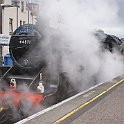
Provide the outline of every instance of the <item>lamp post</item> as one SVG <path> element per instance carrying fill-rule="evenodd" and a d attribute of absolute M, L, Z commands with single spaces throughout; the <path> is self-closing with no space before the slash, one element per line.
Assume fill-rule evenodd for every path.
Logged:
<path fill-rule="evenodd" d="M 20 6 L 16 6 L 17 8 L 17 29 L 18 27 L 18 7 Z"/>
<path fill-rule="evenodd" d="M 30 17 L 29 16 L 30 12 L 28 8 L 28 25 L 29 23 L 29 19 Z"/>

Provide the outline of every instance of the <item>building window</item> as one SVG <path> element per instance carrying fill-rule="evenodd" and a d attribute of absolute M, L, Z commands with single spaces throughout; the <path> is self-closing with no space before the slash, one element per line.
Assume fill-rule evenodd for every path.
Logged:
<path fill-rule="evenodd" d="M 20 19 L 20 27 L 22 25 L 22 21 Z"/>
<path fill-rule="evenodd" d="M 21 12 L 24 12 L 24 1 L 21 1 Z"/>
<path fill-rule="evenodd" d="M 23 25 L 27 22 L 23 21 Z"/>
<path fill-rule="evenodd" d="M 13 33 L 13 19 L 11 18 L 9 18 L 9 34 L 12 35 Z"/>
<path fill-rule="evenodd" d="M 19 0 L 12 0 L 11 3 L 11 4 L 15 6 L 19 6 L 20 2 Z"/>

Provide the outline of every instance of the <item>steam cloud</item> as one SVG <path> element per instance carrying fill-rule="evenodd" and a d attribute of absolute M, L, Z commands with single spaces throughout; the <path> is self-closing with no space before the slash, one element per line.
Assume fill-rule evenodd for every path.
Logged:
<path fill-rule="evenodd" d="M 94 35 L 94 30 L 101 29 L 108 33 L 112 32 L 116 35 L 124 36 L 119 32 L 123 33 L 122 21 L 124 19 L 119 16 L 122 15 L 121 10 L 123 4 L 121 4 L 122 0 L 62 0 L 40 0 L 40 16 L 38 19 L 38 25 L 40 25 L 42 31 L 41 38 L 43 34 L 43 38 L 40 45 L 38 43 L 37 52 L 38 56 L 40 56 L 40 60 L 47 60 L 48 66 L 48 71 L 52 73 L 53 75 L 60 72 L 66 72 L 70 81 L 79 90 L 84 90 L 98 83 L 104 82 L 110 80 L 115 77 L 123 74 L 124 68 L 124 59 L 122 55 L 115 51 L 112 53 L 108 51 L 102 51 L 100 42 Z M 19 113 L 13 108 L 13 115 L 16 119 Z M 31 107 L 24 101 L 23 105 L 23 109 L 26 110 L 27 106 Z M 34 113 L 34 111 L 30 112 L 28 110 L 24 113 L 30 115 Z M 25 87 L 23 90 L 29 92 L 27 88 L 23 85 L 19 88 Z M 40 105 L 36 107 L 36 111 L 42 109 Z M 31 57 L 33 52 L 32 52 L 27 56 Z M 35 63 L 40 62 L 38 61 L 31 60 Z"/>
<path fill-rule="evenodd" d="M 124 68 L 123 56 L 116 52 L 112 53 L 108 51 L 102 52 L 101 47 L 100 41 L 97 40 L 93 34 L 94 30 L 101 29 L 109 33 L 113 32 L 112 31 L 118 35 L 122 29 L 120 23 L 122 22 L 122 18 L 120 18 L 120 4 L 121 0 L 117 1 L 118 0 L 93 0 L 95 1 L 87 0 L 51 0 L 53 1 L 47 0 L 40 0 L 40 15 L 39 19 L 41 23 L 41 25 L 45 25 L 49 30 L 42 30 L 45 36 L 43 48 L 45 52 L 46 59 L 49 64 L 49 71 L 53 73 L 60 71 L 67 73 L 70 80 L 75 86 L 82 90 L 86 89 L 98 83 L 110 80 L 115 77 L 119 75 L 123 74 Z M 59 70 L 57 69 L 59 65 Z"/>

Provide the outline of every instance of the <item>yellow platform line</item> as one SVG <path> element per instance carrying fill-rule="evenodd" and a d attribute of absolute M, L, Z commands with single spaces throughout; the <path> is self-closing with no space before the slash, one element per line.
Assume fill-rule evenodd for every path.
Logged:
<path fill-rule="evenodd" d="M 51 124 L 58 124 L 65 120 L 71 116 L 75 113 L 77 112 L 86 106 L 99 98 L 112 89 L 123 82 L 124 80 L 123 78 L 122 80 L 121 80 L 110 87 L 101 93 L 90 100 L 81 105 L 67 114 L 65 115 L 64 116 L 53 123 Z"/>

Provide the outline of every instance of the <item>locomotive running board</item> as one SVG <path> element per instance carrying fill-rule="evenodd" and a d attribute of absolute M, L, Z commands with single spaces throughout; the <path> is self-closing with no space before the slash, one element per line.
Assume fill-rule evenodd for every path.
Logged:
<path fill-rule="evenodd" d="M 31 76 L 19 75 L 11 75 L 7 77 L 9 78 L 13 79 L 12 78 L 17 79 L 24 80 L 22 79 L 27 80 L 32 80 L 36 77 L 35 76 Z"/>

